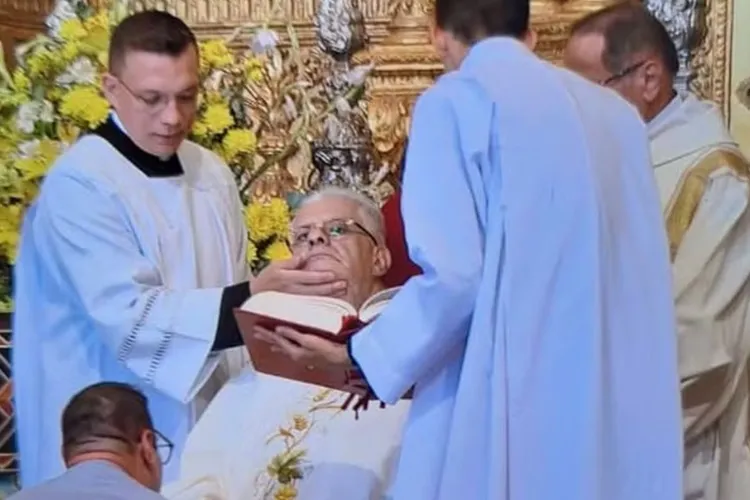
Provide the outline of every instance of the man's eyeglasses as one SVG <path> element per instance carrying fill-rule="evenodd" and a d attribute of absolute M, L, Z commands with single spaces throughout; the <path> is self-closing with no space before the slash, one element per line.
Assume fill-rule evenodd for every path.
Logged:
<path fill-rule="evenodd" d="M 174 448 L 174 444 L 156 429 L 150 429 L 153 434 L 154 438 L 153 444 L 159 454 L 160 458 L 162 464 L 167 464 L 171 458 Z M 119 441 L 133 446 L 134 442 L 133 439 L 129 439 L 122 435 L 102 433 L 90 436 L 89 439 L 67 443 L 64 445 L 66 446 L 94 444 L 101 439 L 109 439 Z"/>
<path fill-rule="evenodd" d="M 184 94 L 179 94 L 175 96 L 149 91 L 146 95 L 142 95 L 134 91 L 118 77 L 117 81 L 131 96 L 143 105 L 150 114 L 159 114 L 167 107 L 172 98 L 174 98 L 179 108 L 185 110 L 193 109 L 197 106 L 198 98 L 197 90 L 188 92 Z"/>
<path fill-rule="evenodd" d="M 632 74 L 645 65 L 647 61 L 645 60 L 628 66 L 619 72 L 605 79 L 599 81 L 598 83 L 603 86 L 608 86 Z"/>
<path fill-rule="evenodd" d="M 174 445 L 171 441 L 158 431 L 156 429 L 152 429 L 155 438 L 155 442 L 154 444 L 159 454 L 163 464 L 168 463 L 172 456 L 174 449 Z"/>
<path fill-rule="evenodd" d="M 320 223 L 303 225 L 292 229 L 290 236 L 290 247 L 297 247 L 308 244 L 310 232 L 314 229 L 318 229 L 331 240 L 335 240 L 348 235 L 357 234 L 366 236 L 377 246 L 378 242 L 374 235 L 361 224 L 352 219 L 334 219 Z"/>

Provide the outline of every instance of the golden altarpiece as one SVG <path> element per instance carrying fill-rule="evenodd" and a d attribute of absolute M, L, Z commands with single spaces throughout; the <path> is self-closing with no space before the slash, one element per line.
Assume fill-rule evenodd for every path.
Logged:
<path fill-rule="evenodd" d="M 373 144 L 382 162 L 398 165 L 409 123 L 409 113 L 415 97 L 441 72 L 441 66 L 430 46 L 429 37 L 429 12 L 431 0 L 360 0 L 359 6 L 364 16 L 368 38 L 366 48 L 355 55 L 354 62 L 375 64 L 367 84 L 367 113 Z M 729 105 L 732 0 L 644 0 L 667 26 L 681 51 L 684 78 L 700 96 L 716 101 L 726 111 Z M 308 46 L 316 43 L 314 19 L 319 0 L 145 0 L 140 4 L 167 10 L 186 20 L 201 38 L 229 35 L 238 26 L 264 22 L 276 11 L 279 27 L 290 20 L 296 29 L 302 44 Z M 582 15 L 608 4 L 611 0 L 532 0 L 532 23 L 539 36 L 538 51 L 545 58 L 557 62 L 560 58 L 570 23 Z M 0 40 L 5 48 L 7 57 L 12 57 L 14 45 L 27 40 L 43 29 L 44 19 L 54 6 L 54 0 L 0 0 Z M 2 368 L 0 384 L 0 473 L 12 474 L 17 467 L 13 454 L 13 427 L 10 397 L 10 337 L 7 327 L 0 342 L 0 364 Z"/>

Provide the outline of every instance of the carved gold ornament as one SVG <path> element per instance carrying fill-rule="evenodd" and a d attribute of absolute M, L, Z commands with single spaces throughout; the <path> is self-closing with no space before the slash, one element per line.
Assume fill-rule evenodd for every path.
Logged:
<path fill-rule="evenodd" d="M 386 163 L 397 164 L 409 123 L 409 113 L 415 97 L 429 85 L 441 71 L 441 66 L 430 45 L 429 32 L 431 0 L 365 0 L 360 6 L 365 18 L 369 41 L 367 49 L 356 55 L 354 64 L 373 62 L 376 68 L 368 80 L 367 99 L 368 118 L 376 148 Z M 304 47 L 316 44 L 314 21 L 317 4 L 316 0 L 214 0 L 207 2 L 192 0 L 144 0 L 136 3 L 141 7 L 166 9 L 187 21 L 201 38 L 226 36 L 239 26 L 255 23 L 261 24 L 275 11 L 279 33 L 288 20 L 293 24 Z M 729 101 L 729 53 L 731 0 L 678 0 L 690 7 L 694 2 L 705 6 L 702 22 L 697 23 L 705 27 L 702 40 L 693 53 L 691 61 L 695 76 L 690 86 L 699 96 L 713 100 L 727 110 Z M 610 4 L 611 0 L 532 0 L 532 23 L 539 36 L 537 50 L 541 56 L 554 62 L 560 61 L 570 24 L 581 16 Z M 5 37 L 28 37 L 30 28 L 52 8 L 53 0 L 0 0 L 0 29 Z M 672 0 L 650 1 L 656 4 L 676 3 Z"/>

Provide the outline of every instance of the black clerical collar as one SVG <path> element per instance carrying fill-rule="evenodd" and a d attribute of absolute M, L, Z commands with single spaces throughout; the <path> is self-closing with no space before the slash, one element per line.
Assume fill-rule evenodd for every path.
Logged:
<path fill-rule="evenodd" d="M 185 172 L 176 153 L 166 160 L 163 160 L 156 156 L 150 154 L 138 147 L 130 138 L 115 122 L 111 115 L 108 120 L 92 132 L 100 136 L 108 142 L 146 176 L 151 177 L 174 177 L 182 175 Z"/>

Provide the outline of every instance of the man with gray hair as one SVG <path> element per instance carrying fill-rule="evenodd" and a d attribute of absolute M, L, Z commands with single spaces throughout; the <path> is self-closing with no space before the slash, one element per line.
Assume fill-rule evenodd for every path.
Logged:
<path fill-rule="evenodd" d="M 340 410 L 349 394 L 248 371 L 223 387 L 189 436 L 182 459 L 180 480 L 166 486 L 163 494 L 172 500 L 197 500 L 207 498 L 226 500 L 285 498 L 295 492 L 297 500 L 364 500 L 383 497 L 390 484 L 400 445 L 402 427 L 407 415 L 409 402 L 405 401 L 378 411 L 363 412 L 356 421 L 354 413 Z M 384 221 L 379 207 L 363 195 L 351 190 L 329 187 L 309 195 L 300 205 L 291 224 L 290 245 L 294 259 L 301 259 L 303 270 L 329 272 L 348 286 L 336 295 L 358 309 L 375 294 L 386 291 L 382 281 L 392 262 L 386 243 Z"/>

